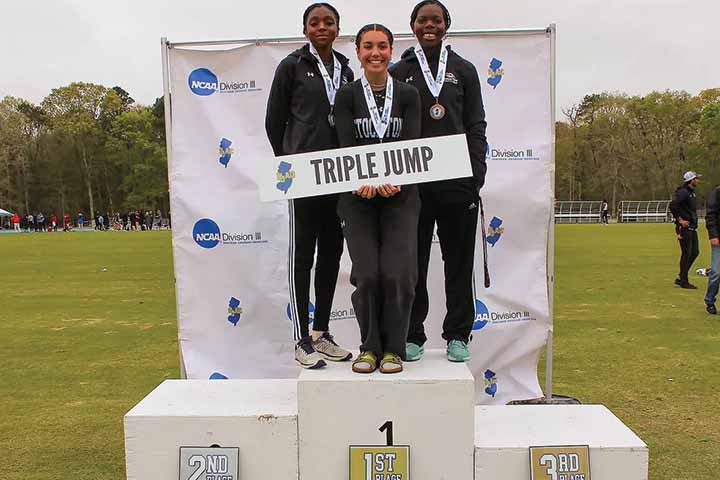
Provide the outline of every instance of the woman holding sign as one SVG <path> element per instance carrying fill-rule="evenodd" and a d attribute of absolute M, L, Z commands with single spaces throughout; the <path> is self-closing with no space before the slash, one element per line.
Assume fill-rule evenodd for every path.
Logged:
<path fill-rule="evenodd" d="M 338 147 L 333 108 L 337 91 L 341 85 L 353 80 L 353 73 L 348 65 L 348 59 L 331 48 L 339 30 L 339 15 L 336 9 L 328 3 L 314 3 L 305 10 L 303 17 L 303 33 L 307 36 L 309 43 L 289 54 L 279 65 L 275 73 L 268 101 L 266 117 L 266 131 L 274 152 L 278 156 L 331 149 Z M 338 346 L 329 332 L 329 319 L 335 290 L 343 244 L 343 238 L 336 212 L 337 194 L 290 200 L 290 223 L 289 284 L 291 297 L 289 312 L 294 328 L 296 362 L 305 369 L 325 366 L 325 360 L 340 361 L 351 359 L 352 353 Z M 315 272 L 315 308 L 312 336 L 309 331 L 309 300 L 310 280 L 316 246 L 317 250 L 317 262 Z"/>
<path fill-rule="evenodd" d="M 352 261 L 351 283 L 357 288 L 352 295 L 353 306 L 360 326 L 361 336 L 360 356 L 353 362 L 353 372 L 370 373 L 379 366 L 382 373 L 402 372 L 402 358 L 405 353 L 405 342 L 417 278 L 417 264 L 416 235 L 420 203 L 416 185 L 406 185 L 402 187 L 385 184 L 377 186 L 365 185 L 353 192 L 342 194 L 338 202 L 338 212 Z M 362 78 L 341 88 L 336 99 L 336 112 L 338 139 L 341 147 L 355 146 L 414 139 L 420 135 L 420 100 L 416 88 L 393 79 L 386 70 L 392 57 L 393 35 L 387 28 L 377 23 L 362 27 L 356 37 L 357 54 L 363 69 Z"/>
<path fill-rule="evenodd" d="M 419 188 L 422 204 L 418 232 L 418 264 L 419 276 L 407 340 L 407 361 L 420 360 L 426 339 L 423 324 L 428 313 L 429 303 L 427 287 L 427 275 L 433 231 L 436 222 L 444 266 L 447 313 L 443 325 L 443 337 L 447 342 L 448 360 L 462 362 L 470 359 L 468 346 L 475 316 L 475 298 L 473 284 L 474 251 L 478 217 L 479 190 L 484 184 L 486 169 L 485 159 L 487 144 L 485 134 L 486 124 L 479 79 L 474 65 L 451 50 L 444 37 L 451 23 L 450 15 L 446 7 L 438 0 L 424 0 L 417 4 L 411 14 L 410 25 L 418 41 L 415 47 L 404 52 L 400 61 L 393 66 L 390 73 L 398 80 L 414 86 L 419 90 L 422 101 L 422 138 L 465 133 L 473 172 L 472 177 L 421 184 Z"/>

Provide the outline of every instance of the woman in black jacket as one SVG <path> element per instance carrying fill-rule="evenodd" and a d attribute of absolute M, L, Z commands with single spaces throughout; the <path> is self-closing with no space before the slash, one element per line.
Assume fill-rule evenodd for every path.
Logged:
<path fill-rule="evenodd" d="M 348 66 L 348 59 L 331 48 L 339 30 L 339 15 L 336 9 L 327 3 L 314 3 L 305 10 L 303 17 L 303 32 L 310 42 L 291 53 L 279 64 L 274 77 L 268 101 L 266 117 L 266 131 L 274 152 L 278 156 L 331 149 L 338 147 L 333 108 L 336 93 L 340 86 L 353 80 L 353 73 Z M 337 194 L 289 200 L 290 218 L 289 285 L 291 299 L 289 309 L 294 331 L 296 362 L 304 368 L 318 368 L 326 365 L 324 360 L 341 361 L 351 359 L 351 353 L 337 345 L 329 332 L 329 320 L 343 246 L 343 238 L 336 212 Z M 316 246 L 317 250 L 317 261 L 315 273 L 315 308 L 312 336 L 309 331 L 309 309 L 310 280 Z"/>
<path fill-rule="evenodd" d="M 420 204 L 416 185 L 406 185 L 402 187 L 387 184 L 377 186 L 365 185 L 353 192 L 340 195 L 338 209 L 352 262 L 351 283 L 357 288 L 352 295 L 353 306 L 360 326 L 361 336 L 360 356 L 353 362 L 353 372 L 370 373 L 376 369 L 380 358 L 380 371 L 384 373 L 401 372 L 409 319 L 417 278 L 417 266 L 416 233 Z M 393 79 L 386 70 L 392 57 L 393 34 L 383 25 L 371 24 L 362 28 L 356 38 L 357 54 L 363 68 L 361 79 L 342 87 L 337 96 L 336 111 L 340 146 L 345 147 L 415 139 L 420 135 L 420 100 L 417 90 L 413 87 Z"/>
<path fill-rule="evenodd" d="M 447 354 L 450 361 L 467 361 L 470 357 L 468 345 L 475 315 L 475 299 L 473 287 L 473 271 L 475 243 L 478 215 L 479 190 L 484 184 L 486 169 L 485 159 L 487 144 L 485 135 L 486 123 L 478 75 L 474 65 L 461 57 L 446 44 L 444 38 L 451 21 L 447 8 L 438 0 L 424 0 L 417 4 L 411 14 L 410 25 L 419 42 L 416 46 L 407 50 L 390 71 L 396 79 L 414 85 L 419 90 L 422 103 L 422 137 L 428 137 L 466 133 L 473 175 L 466 178 L 426 183 L 419 186 L 422 203 L 418 232 L 418 260 L 419 276 L 407 340 L 407 361 L 420 360 L 426 339 L 423 324 L 428 313 L 429 303 L 427 287 L 427 275 L 433 231 L 436 221 L 444 264 L 447 313 L 443 325 L 443 337 L 448 343 Z"/>

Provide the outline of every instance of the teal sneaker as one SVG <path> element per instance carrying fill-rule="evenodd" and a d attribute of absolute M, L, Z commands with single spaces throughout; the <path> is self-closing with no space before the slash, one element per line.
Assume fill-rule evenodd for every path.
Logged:
<path fill-rule="evenodd" d="M 419 346 L 413 343 L 408 342 L 406 345 L 406 361 L 411 362 L 420 360 L 424 352 L 424 346 Z"/>
<path fill-rule="evenodd" d="M 449 361 L 454 362 L 467 362 L 470 358 L 470 353 L 468 344 L 462 341 L 458 340 L 452 340 L 448 343 L 447 350 L 447 356 Z"/>

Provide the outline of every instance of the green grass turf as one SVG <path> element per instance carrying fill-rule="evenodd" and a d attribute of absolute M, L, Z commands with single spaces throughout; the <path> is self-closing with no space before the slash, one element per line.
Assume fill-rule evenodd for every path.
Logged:
<path fill-rule="evenodd" d="M 603 403 L 609 408 L 648 444 L 650 451 L 650 480 L 716 480 L 720 473 L 720 318 L 705 313 L 703 300 L 707 280 L 695 274 L 695 269 L 709 265 L 709 242 L 703 225 L 698 231 L 701 253 L 692 268 L 690 278 L 699 290 L 684 290 L 672 284 L 678 272 L 679 249 L 672 226 L 665 224 L 637 225 L 614 224 L 606 227 L 599 225 L 564 225 L 556 227 L 554 353 L 553 389 L 557 393 L 568 393 L 586 403 Z"/>
<path fill-rule="evenodd" d="M 123 415 L 165 378 L 179 376 L 170 232 L 59 232 L 55 233 L 0 235 L 3 301 L 0 311 L 0 338 L 3 346 L 0 350 L 0 452 L 4 452 L 2 479 L 62 479 L 91 480 L 124 478 Z"/>
<path fill-rule="evenodd" d="M 4 452 L 3 479 L 124 479 L 123 414 L 165 378 L 177 378 L 178 368 L 170 232 L 65 233 L 0 236 L 1 271 L 3 298 L 0 309 L 0 452 Z M 670 225 L 564 225 L 557 228 L 556 247 L 554 392 L 572 395 L 587 403 L 604 403 L 650 445 L 650 479 L 714 480 L 720 468 L 720 318 L 707 315 L 703 308 L 704 278 L 694 276 L 695 267 L 708 265 L 708 243 L 701 233 L 701 253 L 690 277 L 701 288 L 697 291 L 681 290 L 673 285 L 679 250 Z"/>

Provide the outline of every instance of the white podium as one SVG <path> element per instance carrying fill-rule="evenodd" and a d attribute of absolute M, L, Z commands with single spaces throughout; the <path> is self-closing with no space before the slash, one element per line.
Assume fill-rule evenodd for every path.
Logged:
<path fill-rule="evenodd" d="M 166 380 L 125 415 L 125 441 L 127 478 L 134 480 L 174 480 L 179 478 L 179 447 L 209 447 L 214 446 L 239 448 L 239 479 L 290 480 L 298 478 L 297 445 L 297 401 L 295 380 Z"/>
<path fill-rule="evenodd" d="M 648 476 L 648 449 L 646 444 L 603 405 L 515 405 L 511 406 L 478 406 L 475 410 L 475 480 L 530 480 L 529 446 L 542 446 L 588 445 L 590 454 L 591 480 L 646 480 Z"/>
<path fill-rule="evenodd" d="M 348 478 L 348 449 L 350 445 L 386 445 L 386 434 L 378 429 L 389 420 L 393 426 L 393 444 L 410 446 L 410 477 L 414 480 L 473 480 L 473 437 L 474 379 L 466 364 L 448 362 L 444 351 L 428 350 L 420 362 L 405 362 L 403 372 L 396 374 L 382 374 L 378 371 L 365 375 L 353 373 L 348 364 L 332 364 L 326 369 L 302 371 L 298 381 L 299 447 L 300 480 L 340 480 Z"/>
<path fill-rule="evenodd" d="M 125 436 L 127 479 L 138 480 L 350 480 L 350 447 L 353 446 L 353 480 L 530 480 L 530 447 L 588 446 L 581 452 L 594 480 L 648 480 L 648 446 L 604 406 L 590 405 L 474 406 L 474 380 L 466 364 L 447 362 L 444 351 L 430 351 L 418 362 L 406 363 L 403 373 L 385 375 L 378 372 L 366 375 L 352 373 L 349 362 L 332 363 L 322 370 L 302 370 L 298 380 L 167 380 L 125 415 Z M 544 475 L 543 451 L 538 454 L 540 467 L 536 466 L 535 480 L 552 480 L 552 475 Z M 390 452 L 403 460 L 401 466 L 391 473 Z M 388 429 L 382 432 L 378 428 L 392 424 L 392 449 L 384 448 L 388 442 Z M 557 475 L 558 480 L 587 480 L 587 476 Z"/>

